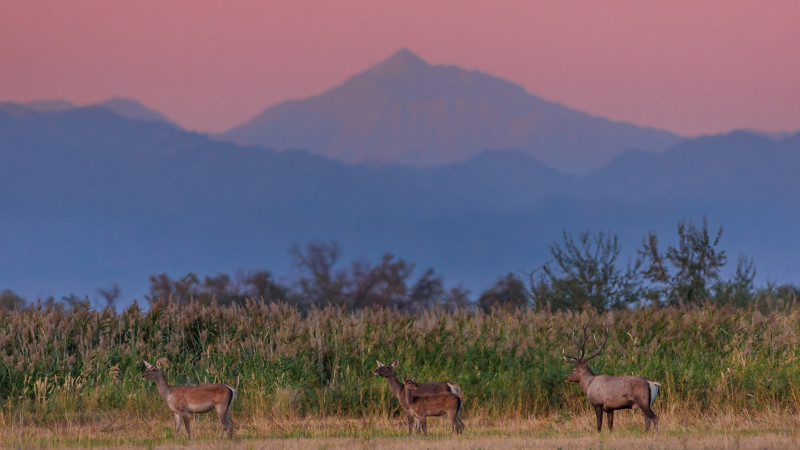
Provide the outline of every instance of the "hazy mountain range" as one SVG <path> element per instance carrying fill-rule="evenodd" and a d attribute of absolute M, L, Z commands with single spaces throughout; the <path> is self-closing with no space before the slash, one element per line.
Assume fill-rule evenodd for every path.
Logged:
<path fill-rule="evenodd" d="M 382 153 L 379 140 L 361 148 L 363 161 L 385 161 L 385 165 L 347 163 L 330 149 L 280 151 L 262 146 L 243 146 L 181 129 L 161 115 L 129 99 L 80 108 L 64 102 L 38 102 L 32 105 L 0 104 L 0 289 L 9 288 L 25 296 L 96 295 L 96 289 L 120 283 L 124 300 L 144 297 L 150 275 L 165 272 L 175 278 L 190 272 L 205 275 L 266 268 L 279 277 L 290 273 L 287 251 L 291 245 L 318 239 L 337 240 L 345 250 L 344 262 L 362 258 L 375 262 L 387 251 L 415 263 L 420 271 L 432 266 L 451 285 L 462 283 L 476 294 L 509 271 L 528 272 L 546 261 L 548 245 L 560 238 L 561 228 L 619 233 L 623 250 L 633 255 L 647 230 L 657 231 L 665 244 L 674 241 L 677 220 L 708 218 L 712 227 L 725 226 L 722 241 L 733 267 L 739 251 L 754 258 L 762 280 L 799 281 L 792 264 L 800 247 L 800 236 L 794 229 L 799 218 L 800 133 L 776 139 L 755 133 L 741 132 L 683 140 L 671 134 L 598 119 L 533 97 L 511 84 L 481 73 L 429 66 L 406 51 L 316 98 L 292 103 L 294 125 L 314 124 L 314 117 L 302 118 L 315 103 L 346 105 L 344 92 L 358 79 L 390 92 L 395 79 L 398 92 L 386 96 L 381 111 L 406 111 L 417 97 L 422 105 L 438 95 L 455 105 L 490 102 L 494 117 L 524 116 L 530 105 L 562 114 L 550 142 L 566 142 L 584 131 L 608 145 L 595 156 L 590 147 L 569 149 L 578 161 L 574 167 L 559 167 L 558 153 L 539 140 L 537 128 L 525 132 L 536 145 L 529 148 L 501 145 L 479 149 L 481 139 L 469 138 L 461 151 L 456 145 L 436 157 L 436 145 L 453 145 L 446 131 L 423 152 L 430 156 L 400 165 L 412 153 L 395 146 Z M 423 83 L 416 92 L 413 87 L 420 76 L 442 78 L 438 84 Z M 591 134 L 575 123 L 595 123 Z M 423 142 L 428 128 L 408 140 Z M 496 99 L 506 95 L 511 113 Z M 255 129 L 256 119 L 236 130 Z M 467 85 L 482 89 L 470 97 Z M 270 108 L 277 118 L 285 106 Z M 473 117 L 458 124 L 481 122 Z M 358 119 L 346 117 L 349 128 Z"/>

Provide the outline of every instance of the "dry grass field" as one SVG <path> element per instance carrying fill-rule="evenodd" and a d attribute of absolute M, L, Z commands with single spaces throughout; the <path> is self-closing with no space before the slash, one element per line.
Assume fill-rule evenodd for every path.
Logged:
<path fill-rule="evenodd" d="M 429 435 L 408 437 L 401 417 L 349 419 L 330 418 L 284 419 L 272 417 L 236 418 L 237 428 L 234 441 L 218 441 L 220 425 L 213 415 L 197 416 L 194 425 L 196 440 L 190 443 L 183 430 L 177 441 L 172 438 L 172 416 L 162 408 L 158 408 L 150 418 L 139 418 L 110 415 L 86 415 L 47 426 L 19 422 L 6 415 L 2 417 L 0 444 L 5 448 L 210 448 L 363 449 L 412 449 L 425 448 L 448 449 L 511 449 L 534 448 L 559 449 L 745 449 L 800 448 L 800 416 L 776 412 L 753 416 L 743 413 L 676 414 L 660 410 L 661 424 L 658 433 L 644 433 L 641 412 L 618 411 L 614 431 L 597 434 L 593 429 L 595 418 L 587 406 L 584 411 L 546 418 L 495 420 L 465 416 L 467 428 L 462 436 L 451 436 L 445 418 L 429 418 Z"/>

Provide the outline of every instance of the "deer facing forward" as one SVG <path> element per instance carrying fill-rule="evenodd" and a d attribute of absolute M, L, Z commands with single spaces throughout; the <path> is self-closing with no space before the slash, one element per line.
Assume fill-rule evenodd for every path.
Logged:
<path fill-rule="evenodd" d="M 416 395 L 420 388 L 419 384 L 416 383 L 416 377 L 404 380 L 404 393 L 408 406 L 408 410 L 422 425 L 422 432 L 427 435 L 427 429 L 425 418 L 429 416 L 441 416 L 446 414 L 449 418 L 451 422 L 451 427 L 454 434 L 459 434 L 463 432 L 464 425 L 460 418 L 460 413 L 463 406 L 464 397 L 459 393 L 447 392 L 434 395 L 420 396 Z"/>
<path fill-rule="evenodd" d="M 372 372 L 376 375 L 386 378 L 390 389 L 400 403 L 407 416 L 409 435 L 412 435 L 412 425 L 418 433 L 427 427 L 425 418 L 418 419 L 410 412 L 405 393 L 405 386 L 397 378 L 394 370 L 398 365 L 398 359 L 388 366 L 377 360 L 376 361 L 378 367 Z M 447 393 L 461 394 L 461 389 L 457 384 L 447 381 L 442 382 L 422 383 L 417 383 L 416 396 L 425 396 L 442 394 Z"/>
<path fill-rule="evenodd" d="M 600 354 L 604 347 L 608 338 L 608 329 L 602 345 L 598 345 L 595 338 L 595 344 L 599 346 L 593 355 L 584 358 L 588 324 L 583 329 L 583 343 L 578 343 L 573 334 L 573 342 L 581 352 L 579 357 L 570 356 L 565 354 L 565 360 L 574 364 L 574 368 L 567 377 L 567 381 L 578 383 L 588 398 L 596 413 L 598 433 L 602 429 L 603 412 L 607 413 L 609 430 L 613 430 L 614 410 L 627 409 L 638 407 L 644 413 L 645 431 L 649 430 L 652 421 L 655 431 L 658 426 L 658 417 L 651 408 L 660 387 L 659 383 L 640 376 L 621 376 L 595 375 L 586 362 Z"/>
<path fill-rule="evenodd" d="M 236 391 L 231 387 L 225 384 L 211 384 L 192 386 L 171 386 L 167 384 L 162 374 L 160 360 L 155 367 L 144 360 L 145 370 L 141 378 L 153 380 L 156 382 L 160 395 L 164 398 L 175 416 L 174 438 L 177 439 L 182 421 L 191 441 L 193 437 L 190 424 L 190 413 L 205 413 L 215 410 L 223 427 L 221 438 L 225 437 L 225 432 L 229 431 L 229 438 L 232 440 L 234 425 L 230 415 L 230 411 L 233 401 L 236 397 Z"/>

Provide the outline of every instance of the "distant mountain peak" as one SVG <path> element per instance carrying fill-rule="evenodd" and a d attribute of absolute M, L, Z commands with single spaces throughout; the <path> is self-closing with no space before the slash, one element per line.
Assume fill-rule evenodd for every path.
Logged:
<path fill-rule="evenodd" d="M 136 100 L 120 97 L 116 97 L 97 104 L 95 105 L 110 110 L 120 116 L 131 119 L 164 123 L 172 123 L 169 119 L 159 112 L 145 106 Z"/>
<path fill-rule="evenodd" d="M 615 156 L 629 149 L 662 151 L 682 139 L 671 133 L 603 119 L 550 102 L 529 93 L 519 85 L 477 70 L 466 70 L 456 66 L 430 64 L 404 47 L 381 62 L 324 93 L 307 99 L 281 103 L 267 109 L 246 123 L 228 131 L 223 138 L 243 145 L 258 145 L 280 149 L 302 149 L 349 163 L 375 162 L 415 165 L 436 165 L 468 159 L 487 149 L 514 149 L 519 150 L 562 172 L 584 174 L 603 166 Z"/>
<path fill-rule="evenodd" d="M 385 60 L 367 71 L 367 73 L 376 76 L 393 78 L 406 76 L 410 74 L 430 67 L 428 63 L 420 57 L 406 48 L 402 48 Z"/>
<path fill-rule="evenodd" d="M 43 100 L 38 100 L 30 102 L 25 106 L 32 110 L 38 112 L 64 112 L 73 109 L 77 106 L 65 99 L 47 99 Z"/>

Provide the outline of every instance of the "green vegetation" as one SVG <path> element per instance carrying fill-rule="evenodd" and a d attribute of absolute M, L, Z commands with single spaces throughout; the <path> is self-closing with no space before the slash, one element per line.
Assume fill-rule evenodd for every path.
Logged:
<path fill-rule="evenodd" d="M 152 405 L 162 403 L 153 384 L 141 379 L 142 360 L 168 359 L 165 376 L 173 384 L 225 381 L 238 390 L 233 417 L 386 417 L 399 411 L 384 380 L 371 374 L 377 360 L 400 359 L 401 374 L 418 375 L 421 380 L 449 379 L 460 384 L 468 398 L 468 416 L 495 419 L 532 417 L 585 410 L 585 396 L 564 380 L 567 370 L 561 351 L 572 352 L 571 334 L 585 321 L 598 330 L 604 323 L 611 331 L 605 353 L 592 364 L 598 373 L 643 375 L 663 383 L 656 409 L 669 412 L 731 411 L 755 413 L 781 410 L 795 413 L 800 410 L 800 345 L 800 306 L 776 301 L 769 310 L 713 305 L 645 308 L 597 313 L 593 310 L 548 312 L 529 309 L 493 309 L 490 313 L 461 309 L 450 311 L 438 307 L 415 315 L 379 307 L 351 311 L 333 306 L 303 312 L 293 306 L 249 300 L 244 305 L 234 304 L 155 302 L 144 312 L 136 304 L 119 313 L 111 309 L 93 310 L 81 304 L 67 310 L 57 304 L 0 312 L 0 397 L 4 413 L 41 424 L 88 415 L 111 415 L 120 412 L 137 417 L 152 417 Z"/>

